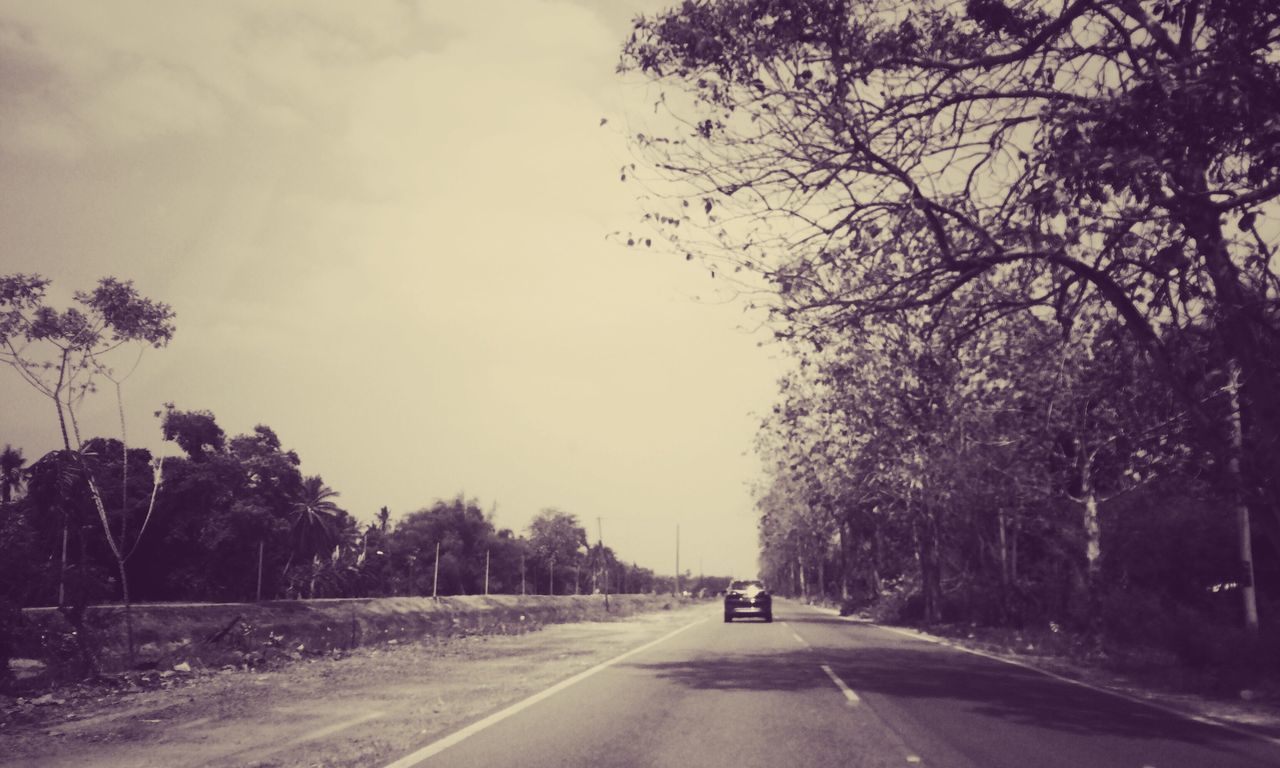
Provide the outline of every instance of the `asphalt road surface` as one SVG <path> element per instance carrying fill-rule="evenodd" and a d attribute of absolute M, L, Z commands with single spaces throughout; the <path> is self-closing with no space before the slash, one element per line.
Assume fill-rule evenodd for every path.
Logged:
<path fill-rule="evenodd" d="M 622 659 L 490 717 L 393 763 L 396 768 L 592 766 L 664 767 L 945 766 L 952 768 L 1236 768 L 1280 765 L 1280 746 L 1007 664 L 868 625 L 849 622 L 807 607 L 779 601 L 772 624 L 751 620 L 722 623 L 716 613 Z"/>

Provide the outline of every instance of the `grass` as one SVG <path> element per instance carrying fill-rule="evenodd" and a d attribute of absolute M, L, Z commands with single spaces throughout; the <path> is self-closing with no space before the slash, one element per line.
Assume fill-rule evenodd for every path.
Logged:
<path fill-rule="evenodd" d="M 607 611 L 602 596 L 475 596 L 439 598 L 403 597 L 193 605 L 134 605 L 135 662 L 132 671 L 169 670 L 184 664 L 194 670 L 232 666 L 256 667 L 277 662 L 345 652 L 361 646 L 410 642 L 427 637 L 525 633 L 546 624 L 582 621 L 608 621 L 641 612 L 670 608 L 674 598 L 655 595 L 611 595 Z M 18 632 L 15 656 L 23 673 L 17 685 L 25 691 L 74 678 L 76 666 L 71 630 L 56 609 L 26 609 Z M 99 652 L 100 671 L 106 675 L 129 671 L 122 610 L 115 605 L 90 608 L 86 621 Z"/>

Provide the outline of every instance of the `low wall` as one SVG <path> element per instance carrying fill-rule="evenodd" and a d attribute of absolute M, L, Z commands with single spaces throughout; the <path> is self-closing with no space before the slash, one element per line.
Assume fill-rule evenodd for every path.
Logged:
<path fill-rule="evenodd" d="M 361 646 L 467 634 L 519 634 L 552 623 L 611 620 L 639 613 L 673 607 L 676 599 L 666 595 L 610 595 L 608 611 L 602 595 L 585 596 L 474 596 L 438 598 L 406 597 L 277 601 L 236 604 L 146 604 L 132 606 L 136 669 L 167 669 L 185 663 L 193 669 L 265 664 L 277 659 L 339 653 Z M 75 667 L 76 639 L 65 619 L 56 608 L 25 608 L 14 656 L 42 661 L 52 675 Z M 87 609 L 85 620 L 103 672 L 124 671 L 127 657 L 124 612 L 120 606 L 97 606 Z"/>

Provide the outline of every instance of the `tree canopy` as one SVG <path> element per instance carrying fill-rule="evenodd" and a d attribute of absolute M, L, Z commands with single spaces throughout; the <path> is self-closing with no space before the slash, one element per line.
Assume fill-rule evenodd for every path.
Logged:
<path fill-rule="evenodd" d="M 1280 60 L 1274 55 L 1280 4 L 1247 0 L 1071 0 L 1051 5 L 1023 0 L 903 3 L 896 0 L 689 0 L 637 21 L 619 68 L 655 83 L 657 113 L 632 140 L 644 168 L 627 169 L 654 190 L 646 220 L 674 251 L 723 275 L 751 275 L 768 289 L 751 293 L 798 361 L 761 445 L 771 476 L 761 489 L 763 559 L 798 589 L 830 588 L 823 567 L 863 579 L 875 595 L 887 575 L 916 578 L 924 616 L 941 617 L 947 583 L 996 583 L 1005 618 L 1030 594 L 1038 611 L 1071 609 L 1051 594 L 1098 594 L 1098 581 L 1130 570 L 1103 555 L 1116 508 L 1191 492 L 1200 510 L 1221 537 L 1238 525 L 1238 564 L 1200 576 L 1239 590 L 1254 623 L 1251 515 L 1271 537 L 1266 550 L 1272 570 L 1279 533 L 1280 422 L 1275 227 L 1265 223 L 1280 191 Z M 907 568 L 894 552 L 910 552 L 918 565 Z"/>

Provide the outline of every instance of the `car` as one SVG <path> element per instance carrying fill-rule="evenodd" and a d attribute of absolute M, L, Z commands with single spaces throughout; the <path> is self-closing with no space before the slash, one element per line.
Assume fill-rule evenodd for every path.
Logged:
<path fill-rule="evenodd" d="M 760 580 L 736 580 L 731 582 L 724 598 L 724 620 L 727 624 L 737 617 L 753 616 L 761 618 L 767 623 L 773 621 L 771 595 Z"/>

